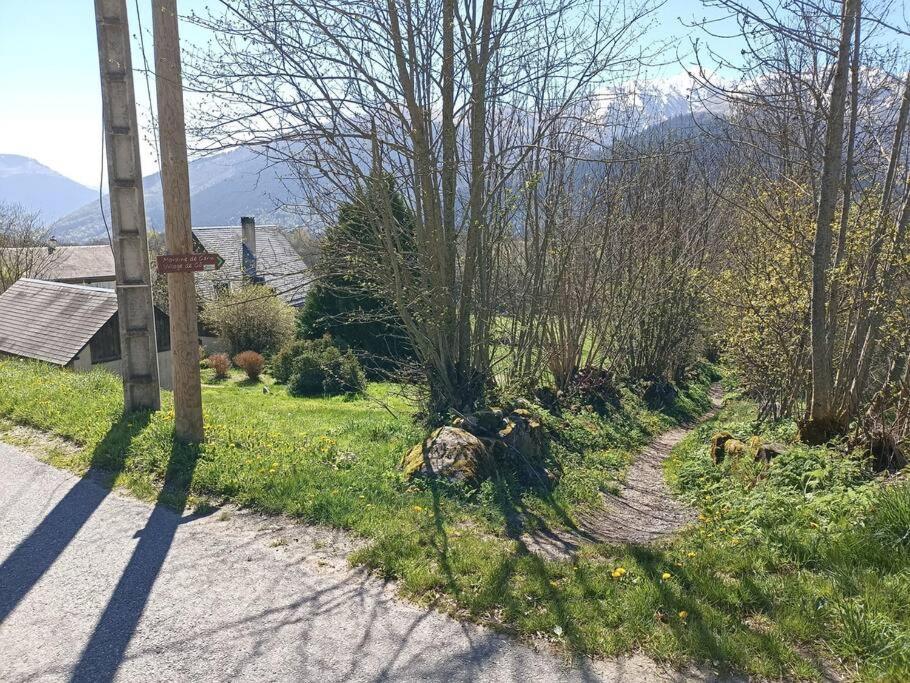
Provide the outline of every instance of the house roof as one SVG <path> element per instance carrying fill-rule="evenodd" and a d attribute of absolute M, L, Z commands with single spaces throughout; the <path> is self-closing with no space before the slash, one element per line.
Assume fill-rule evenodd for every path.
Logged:
<path fill-rule="evenodd" d="M 64 366 L 72 360 L 98 331 L 117 311 L 116 291 L 105 289 L 24 278 L 17 281 L 0 296 L 0 352 L 45 361 Z"/>
<path fill-rule="evenodd" d="M 96 246 L 59 246 L 50 251 L 45 247 L 27 247 L 16 250 L 23 254 L 19 262 L 30 265 L 28 276 L 45 280 L 78 282 L 114 280 L 115 274 L 113 254 L 109 245 L 100 245 Z M 3 252 L 11 252 L 14 248 L 6 248 Z M 0 255 L 0 261 L 4 256 Z"/>
<path fill-rule="evenodd" d="M 273 288 L 281 299 L 294 306 L 302 305 L 306 295 L 307 267 L 282 230 L 276 226 L 256 226 L 256 259 L 257 275 L 261 277 L 265 284 Z M 193 227 L 193 233 L 207 251 L 217 253 L 226 261 L 221 269 L 197 274 L 197 282 L 203 296 L 212 296 L 216 283 L 242 282 L 243 278 L 241 250 L 242 236 L 240 226 L 216 226 L 212 227 Z"/>

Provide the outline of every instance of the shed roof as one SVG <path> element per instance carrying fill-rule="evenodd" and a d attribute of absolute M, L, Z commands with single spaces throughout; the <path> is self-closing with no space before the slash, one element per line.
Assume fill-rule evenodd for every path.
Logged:
<path fill-rule="evenodd" d="M 117 311 L 116 292 L 112 290 L 25 278 L 17 281 L 0 296 L 0 352 L 45 361 L 59 365 L 67 365 L 98 331 Z"/>
<path fill-rule="evenodd" d="M 256 257 L 257 275 L 261 277 L 265 284 L 273 288 L 281 299 L 294 306 L 302 305 L 306 295 L 307 277 L 307 268 L 301 257 L 294 249 L 284 231 L 276 226 L 260 226 L 256 225 Z M 241 282 L 243 278 L 242 263 L 242 231 L 240 226 L 215 226 L 211 227 L 193 227 L 193 233 L 207 251 L 217 253 L 226 261 L 220 270 L 197 274 L 197 282 L 202 295 L 213 295 L 215 283 Z"/>

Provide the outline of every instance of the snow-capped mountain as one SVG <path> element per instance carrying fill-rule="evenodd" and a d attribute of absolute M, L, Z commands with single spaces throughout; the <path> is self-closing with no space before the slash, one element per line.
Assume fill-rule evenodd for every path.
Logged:
<path fill-rule="evenodd" d="M 627 134 L 633 134 L 673 119 L 680 120 L 692 116 L 699 116 L 709 112 L 721 115 L 727 110 L 727 104 L 708 96 L 703 89 L 699 89 L 687 73 L 683 72 L 672 76 L 632 81 L 602 89 L 597 96 L 601 104 L 599 113 L 603 120 L 625 122 Z"/>

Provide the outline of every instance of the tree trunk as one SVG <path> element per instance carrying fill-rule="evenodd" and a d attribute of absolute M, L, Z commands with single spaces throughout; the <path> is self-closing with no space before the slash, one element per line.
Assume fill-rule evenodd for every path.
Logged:
<path fill-rule="evenodd" d="M 835 412 L 832 358 L 831 348 L 828 343 L 827 316 L 827 285 L 833 238 L 832 228 L 840 187 L 847 86 L 854 22 L 859 10 L 859 0 L 845 0 L 837 60 L 827 121 L 827 127 L 812 257 L 812 282 L 810 315 L 812 380 L 809 418 L 802 426 L 801 437 L 809 443 L 822 443 L 841 431 Z"/>

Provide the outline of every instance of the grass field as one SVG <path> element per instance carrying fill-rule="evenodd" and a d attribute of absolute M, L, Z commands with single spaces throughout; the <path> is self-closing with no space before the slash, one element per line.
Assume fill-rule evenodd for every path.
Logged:
<path fill-rule="evenodd" d="M 526 636 L 547 638 L 577 652 L 607 656 L 638 649 L 675 664 L 695 660 L 769 677 L 818 678 L 815 656 L 838 661 L 867 680 L 908 673 L 906 538 L 889 541 L 859 531 L 882 513 L 895 529 L 903 523 L 901 495 L 892 494 L 894 510 L 883 514 L 881 489 L 853 461 L 839 462 L 823 449 L 798 449 L 777 477 L 746 469 L 716 469 L 707 457 L 706 439 L 719 424 L 745 437 L 752 406 L 735 400 L 714 423 L 697 429 L 673 454 L 669 474 L 682 494 L 702 509 L 702 521 L 670 543 L 646 548 L 596 545 L 585 548 L 573 561 L 545 561 L 528 552 L 515 533 L 515 519 L 561 525 L 621 479 L 633 451 L 660 430 L 707 407 L 705 375 L 683 390 L 671 416 L 651 411 L 626 391 L 622 409 L 608 421 L 588 412 L 563 419 L 544 414 L 544 421 L 557 436 L 553 448 L 564 474 L 550 494 L 498 479 L 477 488 L 404 480 L 396 467 L 403 452 L 422 435 L 410 418 L 411 405 L 392 385 L 372 384 L 365 398 L 296 399 L 275 385 L 268 391 L 236 376 L 217 384 L 208 376 L 203 392 L 207 440 L 198 450 L 170 445 L 173 415 L 168 395 L 161 413 L 121 420 L 120 380 L 104 373 L 76 374 L 31 363 L 0 360 L 0 417 L 69 438 L 83 446 L 78 452 L 60 451 L 49 455 L 54 464 L 82 472 L 95 467 L 114 473 L 115 482 L 146 498 L 173 504 L 217 504 L 222 500 L 353 530 L 369 542 L 351 559 L 397 581 L 411 599 Z"/>

